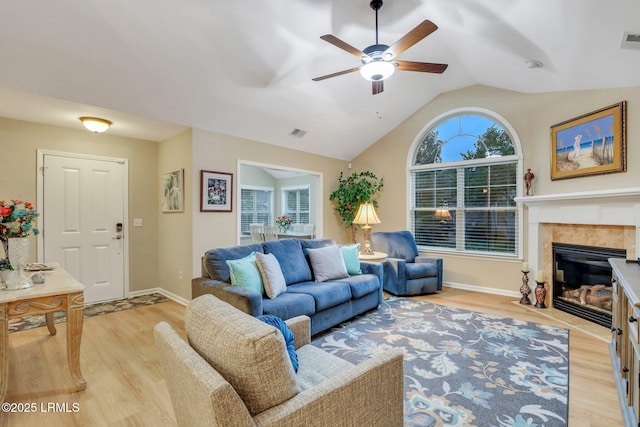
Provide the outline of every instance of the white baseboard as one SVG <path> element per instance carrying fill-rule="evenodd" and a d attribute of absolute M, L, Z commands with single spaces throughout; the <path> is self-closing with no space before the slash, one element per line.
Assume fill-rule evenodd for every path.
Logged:
<path fill-rule="evenodd" d="M 185 306 L 189 303 L 189 300 L 172 293 L 162 288 L 152 288 L 148 289 L 139 291 L 134 291 L 129 293 L 129 297 L 133 297 L 137 296 L 146 295 L 154 293 L 159 293 L 170 299 L 179 303 Z"/>
<path fill-rule="evenodd" d="M 473 285 L 459 283 L 447 282 L 443 282 L 443 286 L 448 287 L 459 289 L 467 290 L 475 292 L 479 292 L 492 294 L 505 296 L 517 298 L 521 298 L 523 296 L 517 291 L 510 291 L 502 289 L 492 288 Z"/>

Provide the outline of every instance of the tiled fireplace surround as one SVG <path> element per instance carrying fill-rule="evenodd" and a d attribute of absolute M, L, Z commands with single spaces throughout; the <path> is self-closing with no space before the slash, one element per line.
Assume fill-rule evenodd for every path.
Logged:
<path fill-rule="evenodd" d="M 640 187 L 609 190 L 520 197 L 515 200 L 528 207 L 528 260 L 531 272 L 530 279 L 535 278 L 537 270 L 545 271 L 547 294 L 546 305 L 551 308 L 553 291 L 552 269 L 552 242 L 622 249 L 626 249 L 628 259 L 636 259 L 638 246 L 640 242 Z M 531 279 L 530 286 L 535 287 L 535 283 Z"/>

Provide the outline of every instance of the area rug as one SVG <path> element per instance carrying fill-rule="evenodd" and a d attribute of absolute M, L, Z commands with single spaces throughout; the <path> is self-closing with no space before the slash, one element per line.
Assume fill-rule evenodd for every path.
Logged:
<path fill-rule="evenodd" d="M 569 371 L 568 330 L 499 316 L 475 312 L 402 298 L 394 297 L 383 301 L 380 309 L 341 325 L 314 339 L 312 344 L 357 365 L 375 353 L 386 349 L 399 348 L 404 349 L 404 376 L 405 426 L 494 426 L 498 427 L 555 426 L 566 425 L 568 418 L 568 375 Z"/>
<path fill-rule="evenodd" d="M 169 299 L 159 293 L 154 293 L 150 294 L 100 303 L 93 304 L 84 306 L 84 317 L 91 317 L 95 316 L 154 304 L 169 301 Z M 44 315 L 34 315 L 9 320 L 9 332 L 16 332 L 30 329 L 38 327 L 45 326 L 45 320 Z M 66 312 L 61 311 L 53 313 L 54 323 L 58 323 L 66 321 Z"/>

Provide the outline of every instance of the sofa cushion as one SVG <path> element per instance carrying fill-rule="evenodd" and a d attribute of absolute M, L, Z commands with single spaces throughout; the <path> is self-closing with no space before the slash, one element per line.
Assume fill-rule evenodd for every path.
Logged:
<path fill-rule="evenodd" d="M 362 274 L 359 257 L 360 244 L 349 244 L 347 245 L 342 245 L 340 246 L 347 271 L 349 275 L 358 275 Z"/>
<path fill-rule="evenodd" d="M 273 254 L 268 254 L 256 253 L 256 264 L 261 274 L 265 293 L 268 297 L 273 299 L 282 293 L 286 292 L 286 283 L 279 264 L 278 261 Z"/>
<path fill-rule="evenodd" d="M 405 267 L 406 267 L 407 279 L 412 279 L 428 277 L 433 277 L 437 276 L 438 272 L 436 264 L 426 263 L 407 263 Z"/>
<path fill-rule="evenodd" d="M 306 315 L 311 317 L 316 311 L 314 298 L 310 295 L 290 292 L 286 292 L 273 299 L 263 299 L 262 304 L 264 314 L 270 314 L 285 319 L 289 319 L 301 315 Z"/>
<path fill-rule="evenodd" d="M 229 267 L 231 281 L 232 285 L 255 291 L 262 295 L 264 291 L 261 274 L 256 263 L 256 255 L 254 251 L 251 254 L 243 258 L 236 260 L 227 260 L 226 262 Z"/>
<path fill-rule="evenodd" d="M 280 318 L 276 316 L 270 315 L 261 315 L 256 318 L 278 329 L 283 336 L 285 340 L 289 356 L 293 367 L 297 374 L 299 365 L 295 347 L 294 335 L 287 324 Z"/>
<path fill-rule="evenodd" d="M 296 239 L 284 239 L 280 240 L 270 241 L 263 243 L 264 252 L 273 254 L 277 258 L 287 285 L 304 281 L 312 280 L 311 271 L 304 255 L 300 241 Z"/>
<path fill-rule="evenodd" d="M 314 249 L 307 249 L 314 277 L 316 282 L 323 282 L 330 280 L 348 277 L 348 274 L 340 248 L 336 245 L 335 245 Z"/>
<path fill-rule="evenodd" d="M 293 367 L 288 354 L 283 336 L 273 327 L 253 317 L 210 295 L 203 295 L 193 300 L 188 304 L 185 314 L 185 328 L 190 345 L 217 371 L 231 384 L 247 407 L 250 413 L 254 415 L 290 399 L 299 392 Z"/>
<path fill-rule="evenodd" d="M 231 283 L 229 269 L 226 263 L 227 260 L 239 259 L 247 256 L 252 252 L 264 252 L 261 244 L 253 244 L 249 245 L 238 246 L 227 248 L 218 248 L 210 250 L 206 252 L 203 261 L 203 267 L 210 278 L 216 280 L 228 283 Z"/>
<path fill-rule="evenodd" d="M 337 280 L 337 282 L 349 284 L 350 288 L 351 294 L 354 300 L 374 292 L 378 292 L 381 285 L 379 281 L 378 277 L 372 274 L 364 274 L 357 276 L 351 276 L 347 278 Z"/>
<path fill-rule="evenodd" d="M 321 311 L 348 301 L 352 298 L 351 290 L 349 285 L 335 281 L 328 281 L 323 283 L 311 282 L 304 282 L 288 286 L 287 293 L 297 293 L 310 295 L 314 298 L 316 312 Z"/>
<path fill-rule="evenodd" d="M 303 249 L 303 252 L 307 257 L 308 255 L 307 249 L 315 249 L 328 246 L 334 245 L 335 241 L 331 239 L 301 239 L 300 242 Z"/>

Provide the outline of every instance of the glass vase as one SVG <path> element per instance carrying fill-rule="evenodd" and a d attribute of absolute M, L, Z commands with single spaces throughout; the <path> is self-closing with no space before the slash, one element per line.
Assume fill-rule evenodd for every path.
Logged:
<path fill-rule="evenodd" d="M 29 258 L 29 242 L 27 237 L 21 237 L 17 238 L 8 238 L 8 250 L 9 260 L 14 269 L 17 271 L 17 275 L 13 280 L 17 282 L 17 289 L 24 289 L 32 286 L 30 279 L 23 273 Z"/>

